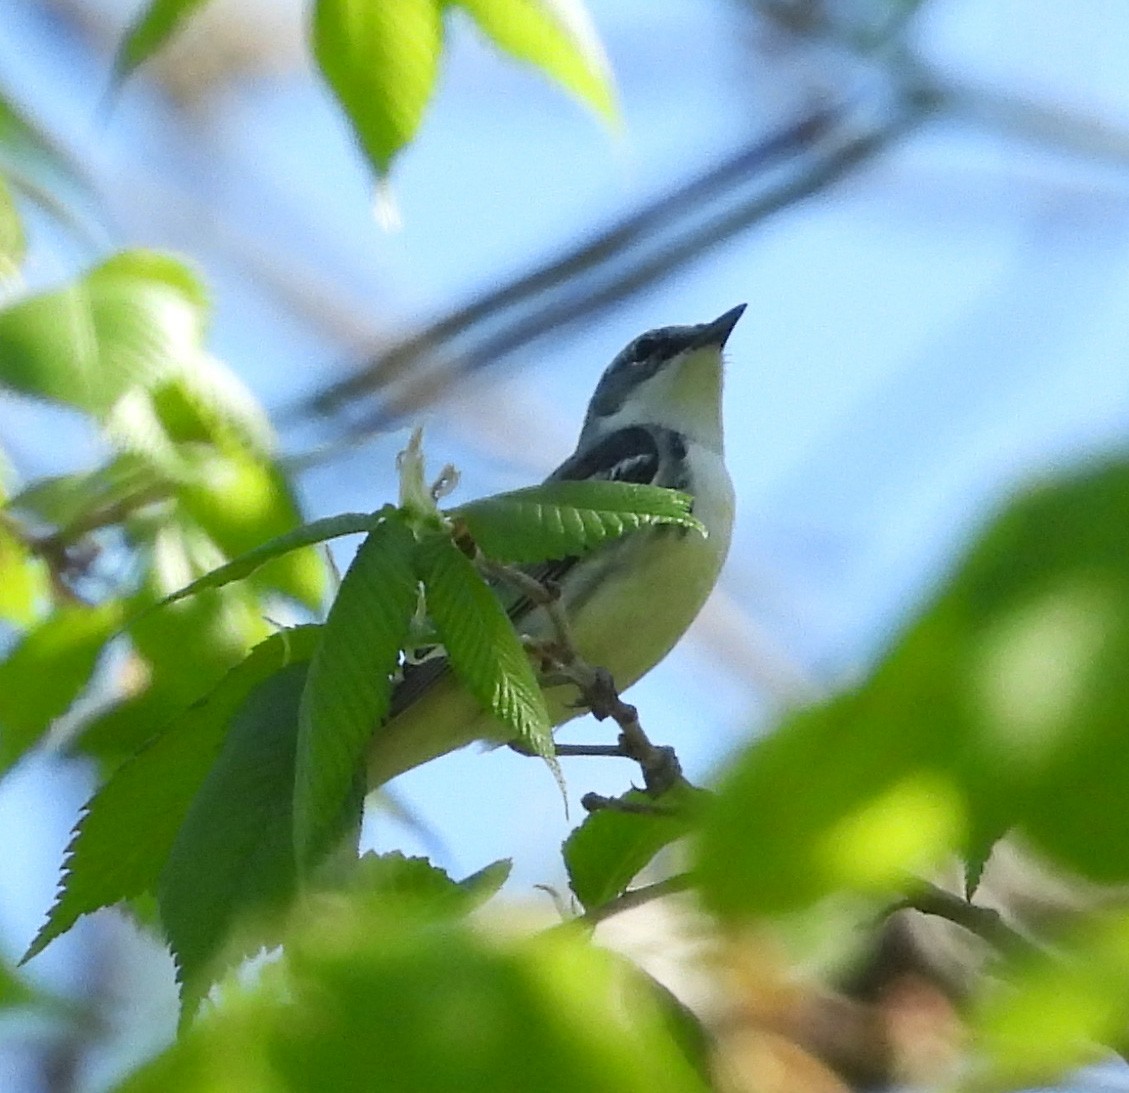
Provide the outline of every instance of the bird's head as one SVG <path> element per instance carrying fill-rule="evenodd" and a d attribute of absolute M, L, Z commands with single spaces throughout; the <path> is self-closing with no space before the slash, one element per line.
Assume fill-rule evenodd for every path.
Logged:
<path fill-rule="evenodd" d="M 589 404 L 581 439 L 582 445 L 615 430 L 637 425 L 652 425 L 671 429 L 711 449 L 722 449 L 721 399 L 723 366 L 722 349 L 746 307 L 743 303 L 706 324 L 655 328 L 635 338 L 614 359 L 604 373 Z"/>

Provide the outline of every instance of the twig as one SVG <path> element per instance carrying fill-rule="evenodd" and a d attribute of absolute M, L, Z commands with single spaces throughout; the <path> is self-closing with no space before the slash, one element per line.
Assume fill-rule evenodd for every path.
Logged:
<path fill-rule="evenodd" d="M 581 806 L 591 813 L 598 811 L 610 811 L 637 814 L 669 816 L 674 817 L 682 814 L 682 810 L 664 805 L 616 797 L 607 797 L 593 792 L 584 795 L 581 800 Z"/>
<path fill-rule="evenodd" d="M 976 904 L 927 881 L 918 881 L 914 890 L 887 911 L 886 916 L 900 910 L 910 909 L 941 918 L 962 927 L 983 940 L 1003 955 L 1018 955 L 1035 954 L 1042 951 L 1036 944 L 1007 924 L 997 910 Z"/>
<path fill-rule="evenodd" d="M 690 873 L 681 873 L 652 884 L 629 890 L 618 897 L 589 910 L 572 921 L 594 926 L 611 917 L 673 894 L 687 891 L 695 885 L 695 879 Z"/>
<path fill-rule="evenodd" d="M 530 650 L 541 660 L 542 676 L 555 683 L 572 683 L 579 691 L 582 705 L 588 708 L 597 720 L 613 719 L 621 729 L 615 751 L 603 751 L 597 754 L 626 757 L 639 764 L 644 780 L 644 789 L 650 796 L 660 797 L 676 785 L 687 783 L 673 747 L 653 745 L 641 726 L 637 709 L 621 699 L 610 672 L 605 669 L 588 664 L 576 650 L 571 629 L 558 587 L 541 582 L 515 567 L 493 562 L 480 556 L 477 563 L 488 575 L 510 584 L 547 612 L 554 631 L 553 641 L 529 643 Z"/>

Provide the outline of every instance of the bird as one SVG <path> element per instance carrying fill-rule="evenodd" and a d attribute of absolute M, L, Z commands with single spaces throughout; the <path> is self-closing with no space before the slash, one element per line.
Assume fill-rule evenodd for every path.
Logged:
<path fill-rule="evenodd" d="M 550 578 L 560 590 L 560 602 L 569 620 L 576 652 L 590 664 L 607 670 L 621 692 L 639 680 L 668 654 L 700 612 L 716 583 L 729 550 L 734 514 L 734 492 L 724 459 L 722 408 L 725 345 L 747 305 L 741 303 L 710 322 L 650 329 L 627 344 L 605 369 L 590 400 L 575 450 L 545 481 L 602 480 L 648 484 L 680 490 L 692 497 L 692 512 L 706 531 L 665 526 L 640 528 L 578 557 L 559 559 L 530 572 L 540 579 Z M 509 743 L 504 726 L 476 704 L 441 656 L 406 665 L 393 691 L 389 715 L 375 731 L 367 753 L 367 785 L 374 790 L 408 770 L 475 741 Z M 515 629 L 535 640 L 550 635 L 547 612 L 511 592 L 507 606 Z M 587 711 L 576 705 L 575 687 L 545 686 L 546 702 L 554 729 Z"/>

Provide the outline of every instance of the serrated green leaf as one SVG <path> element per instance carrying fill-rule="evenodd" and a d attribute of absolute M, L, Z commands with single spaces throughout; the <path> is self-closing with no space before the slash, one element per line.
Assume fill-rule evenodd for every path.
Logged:
<path fill-rule="evenodd" d="M 184 816 L 160 874 L 156 890 L 163 929 L 175 960 L 181 991 L 181 1024 L 190 1021 L 213 982 L 228 968 L 247 955 L 279 941 L 279 926 L 295 893 L 297 880 L 293 836 L 294 766 L 300 700 L 309 668 L 308 662 L 291 663 L 260 683 L 247 697 L 227 729 L 222 744 Z M 356 804 L 356 822 L 359 829 L 359 800 Z"/>
<path fill-rule="evenodd" d="M 502 605 L 467 558 L 446 534 L 438 533 L 420 541 L 416 555 L 417 572 L 425 590 L 428 611 L 442 639 L 452 668 L 480 705 L 510 729 L 514 739 L 541 756 L 554 761 L 551 726 L 544 699 L 528 657 Z"/>
<path fill-rule="evenodd" d="M 395 3 L 373 3 L 368 0 L 316 0 L 313 13 L 313 52 L 322 73 L 347 116 L 357 140 L 378 175 L 385 175 L 394 156 L 413 138 L 434 88 L 442 42 L 442 19 L 437 0 L 399 0 Z"/>
<path fill-rule="evenodd" d="M 22 265 L 26 252 L 26 240 L 20 215 L 11 191 L 5 178 L 0 174 L 0 285 L 16 277 Z"/>
<path fill-rule="evenodd" d="M 572 23 L 565 21 L 563 7 L 540 0 L 454 0 L 454 4 L 468 13 L 482 31 L 500 48 L 518 60 L 532 64 L 610 122 L 616 121 L 618 116 L 609 68 L 591 21 L 579 3 L 571 3 Z"/>
<path fill-rule="evenodd" d="M 397 514 L 388 512 L 362 544 L 345 575 L 326 622 L 323 640 L 311 668 L 302 704 L 295 778 L 295 841 L 301 865 L 314 865 L 337 829 L 341 810 L 362 771 L 366 745 L 389 710 L 393 677 L 418 599 L 418 583 L 412 567 L 415 538 Z"/>
<path fill-rule="evenodd" d="M 347 513 L 313 521 L 275 538 L 208 573 L 156 603 L 151 610 L 173 603 L 209 589 L 217 589 L 250 575 L 269 561 L 291 551 L 338 537 L 371 531 L 380 514 Z"/>
<path fill-rule="evenodd" d="M 581 825 L 570 833 L 562 848 L 571 888 L 586 910 L 593 910 L 622 894 L 640 871 L 664 848 L 691 831 L 702 791 L 686 786 L 676 786 L 660 798 L 653 798 L 639 791 L 630 791 L 623 800 L 645 807 L 651 806 L 664 810 L 664 814 L 603 809 L 590 814 Z"/>
<path fill-rule="evenodd" d="M 200 349 L 206 308 L 206 293 L 192 274 L 173 258 L 144 250 L 121 252 L 66 287 L 28 297 L 0 311 L 0 384 L 33 397 L 59 402 L 103 417 L 119 397 L 133 386 L 150 387 L 189 364 Z"/>
<path fill-rule="evenodd" d="M 206 0 L 151 0 L 132 22 L 119 46 L 114 64 L 116 80 L 123 80 L 155 53 L 170 39 L 195 10 L 203 6 Z"/>
<path fill-rule="evenodd" d="M 399 852 L 379 853 L 367 852 L 360 859 L 350 874 L 343 890 L 354 900 L 367 903 L 374 908 L 389 904 L 414 905 L 418 913 L 447 917 L 467 914 L 489 898 L 504 882 L 510 871 L 510 862 L 496 862 L 462 881 L 455 881 L 444 871 L 425 858 L 407 856 Z"/>
<path fill-rule="evenodd" d="M 256 647 L 243 662 L 231 670 L 208 696 L 188 709 L 135 756 L 122 765 L 86 805 L 66 854 L 58 899 L 24 959 L 30 959 L 87 913 L 154 890 L 180 827 L 223 742 L 231 724 L 259 687 L 290 664 L 304 664 L 311 658 L 320 635 L 320 626 L 304 626 L 278 632 Z"/>
<path fill-rule="evenodd" d="M 509 858 L 495 861 L 457 883 L 471 895 L 475 907 L 486 902 L 499 892 L 509 878 L 514 863 Z"/>
<path fill-rule="evenodd" d="M 54 720 L 66 713 L 90 680 L 102 650 L 121 624 L 124 605 L 115 601 L 92 607 L 62 607 L 27 632 L 0 666 L 0 770 L 6 770 L 40 739 Z"/>
<path fill-rule="evenodd" d="M 462 506 L 447 513 L 452 519 L 462 522 L 486 556 L 498 562 L 522 564 L 569 557 L 644 526 L 669 524 L 706 534 L 703 525 L 691 515 L 692 499 L 686 494 L 658 487 L 630 483 L 595 481 L 559 481 L 497 495 Z"/>

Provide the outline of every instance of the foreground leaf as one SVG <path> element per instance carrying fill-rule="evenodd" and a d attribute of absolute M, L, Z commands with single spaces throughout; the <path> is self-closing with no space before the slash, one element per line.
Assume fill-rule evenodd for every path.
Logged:
<path fill-rule="evenodd" d="M 416 539 L 396 514 L 388 514 L 364 541 L 345 575 L 325 625 L 322 641 L 312 665 L 302 703 L 294 791 L 294 839 L 301 864 L 314 865 L 340 828 L 342 811 L 363 774 L 363 758 L 367 743 L 389 710 L 393 675 L 418 602 L 418 584 L 411 564 Z"/>
<path fill-rule="evenodd" d="M 662 849 L 689 833 L 693 826 L 699 798 L 705 794 L 689 786 L 676 786 L 658 800 L 636 790 L 626 794 L 623 800 L 639 806 L 670 810 L 667 814 L 602 809 L 589 815 L 580 826 L 571 832 L 562 848 L 571 888 L 586 910 L 593 910 L 622 894 L 641 870 L 647 866 Z"/>
<path fill-rule="evenodd" d="M 379 1089 L 428 1090 L 489 1090 L 500 1093 L 704 1093 L 705 1086 L 673 1039 L 650 989 L 626 963 L 592 946 L 571 930 L 514 942 L 482 935 L 450 919 L 420 913 L 421 901 L 360 894 L 315 899 L 288 942 L 283 966 L 268 970 L 256 995 L 228 998 L 222 1012 L 202 1020 L 178 1043 L 126 1082 L 125 1093 L 178 1093 L 220 1086 L 248 1093 L 296 1093 L 314 1089 L 348 1093 Z"/>
<path fill-rule="evenodd" d="M 12 194 L 5 178 L 0 174 L 0 287 L 17 276 L 22 265 L 26 252 L 26 240 L 21 219 Z"/>
<path fill-rule="evenodd" d="M 433 0 L 399 0 L 395 3 L 373 3 L 368 0 L 316 0 L 313 15 L 313 52 L 322 73 L 347 116 L 357 140 L 379 176 L 386 173 L 395 155 L 413 138 L 434 88 L 442 42 L 441 6 Z"/>
<path fill-rule="evenodd" d="M 153 892 L 187 811 L 214 761 L 229 727 L 256 690 L 288 665 L 306 662 L 312 656 L 321 628 L 309 626 L 279 632 L 260 644 L 204 699 L 190 708 L 134 757 L 125 763 L 86 805 L 67 851 L 59 894 L 47 920 L 23 959 L 30 959 L 56 937 L 67 931 L 81 916 L 145 892 Z"/>
<path fill-rule="evenodd" d="M 691 514 L 692 499 L 688 495 L 663 488 L 632 483 L 592 481 L 558 481 L 505 493 L 472 502 L 447 514 L 464 525 L 487 557 L 503 563 L 522 564 L 573 556 L 641 527 L 668 524 L 705 534 L 705 528 Z"/>
<path fill-rule="evenodd" d="M 574 21 L 570 26 L 563 17 L 564 6 L 551 4 L 541 0 L 455 0 L 456 4 L 470 15 L 479 27 L 498 47 L 519 60 L 533 64 L 611 123 L 618 117 L 608 65 L 591 23 L 578 3 L 570 5 Z M 577 11 L 584 16 L 583 25 L 577 26 Z"/>
<path fill-rule="evenodd" d="M 445 647 L 451 666 L 482 708 L 494 715 L 512 734 L 512 738 L 555 764 L 550 722 L 542 694 L 529 659 L 505 611 L 470 561 L 446 534 L 437 533 L 420 542 L 416 557 L 417 573 L 425 588 L 428 610 Z"/>

